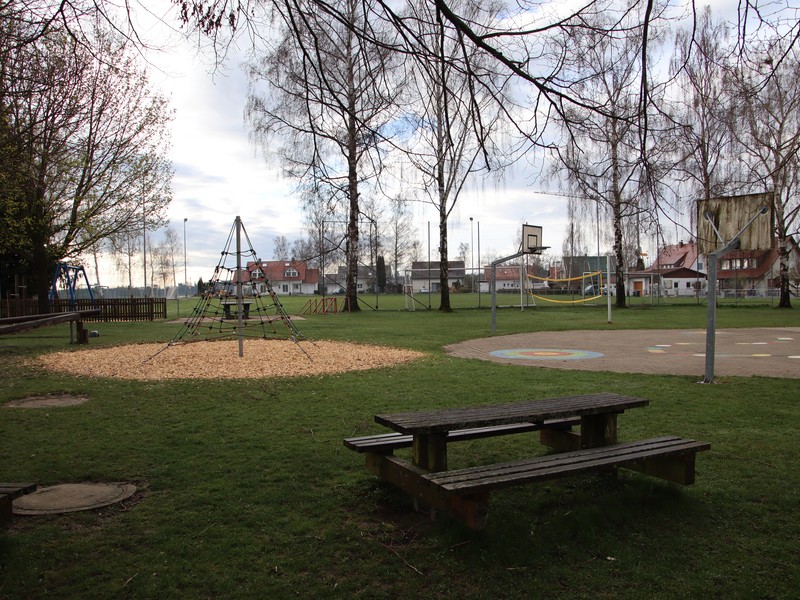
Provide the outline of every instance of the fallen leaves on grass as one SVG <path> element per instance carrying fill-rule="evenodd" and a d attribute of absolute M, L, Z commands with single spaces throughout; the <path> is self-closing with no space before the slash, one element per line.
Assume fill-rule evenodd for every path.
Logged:
<path fill-rule="evenodd" d="M 420 352 L 382 347 L 330 341 L 300 342 L 302 349 L 290 340 L 244 340 L 243 357 L 239 357 L 238 340 L 228 341 L 206 341 L 174 345 L 165 349 L 164 344 L 146 344 L 87 349 L 73 352 L 60 352 L 40 356 L 37 360 L 49 370 L 86 376 L 144 380 L 156 380 L 190 378 L 212 379 L 310 376 L 338 372 L 372 369 L 410 361 L 424 356 Z"/>

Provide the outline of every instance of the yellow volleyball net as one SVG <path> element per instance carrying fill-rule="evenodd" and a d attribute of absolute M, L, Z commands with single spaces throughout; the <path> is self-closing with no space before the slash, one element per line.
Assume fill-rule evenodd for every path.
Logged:
<path fill-rule="evenodd" d="M 550 282 L 566 282 L 591 279 L 599 275 L 599 286 L 600 294 L 588 297 L 583 297 L 577 300 L 557 300 L 548 297 L 535 294 L 530 291 L 526 292 L 535 298 L 554 303 L 580 303 L 592 301 L 602 297 L 603 281 L 602 270 L 590 273 L 581 276 L 569 278 L 548 278 L 531 275 L 527 275 L 527 278 L 541 281 Z"/>

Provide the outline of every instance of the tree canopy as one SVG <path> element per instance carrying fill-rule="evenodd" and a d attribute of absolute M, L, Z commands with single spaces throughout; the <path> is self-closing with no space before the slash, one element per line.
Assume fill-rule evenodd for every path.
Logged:
<path fill-rule="evenodd" d="M 38 23 L 24 36 L 19 30 L 21 19 L 0 21 L 0 34 L 12 30 L 2 45 L 0 79 L 0 158 L 5 176 L 0 194 L 0 254 L 15 254 L 35 276 L 41 312 L 46 312 L 51 269 L 57 261 L 77 257 L 102 240 L 133 227 L 150 227 L 162 223 L 165 208 L 171 199 L 171 165 L 166 156 L 168 137 L 166 126 L 172 117 L 166 99 L 150 89 L 145 71 L 140 66 L 123 38 L 99 27 L 77 40 L 70 29 L 53 22 L 46 26 Z"/>

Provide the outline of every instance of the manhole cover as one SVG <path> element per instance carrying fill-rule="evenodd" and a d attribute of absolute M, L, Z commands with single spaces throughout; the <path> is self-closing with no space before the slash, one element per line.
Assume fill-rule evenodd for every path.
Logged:
<path fill-rule="evenodd" d="M 117 503 L 133 495 L 136 490 L 136 486 L 132 484 L 63 484 L 39 489 L 32 493 L 13 500 L 13 513 L 20 515 L 38 515 L 68 513 L 92 509 Z"/>
<path fill-rule="evenodd" d="M 86 402 L 89 398 L 84 395 L 72 395 L 68 394 L 54 395 L 49 394 L 41 396 L 31 396 L 9 402 L 4 405 L 7 407 L 30 408 L 39 408 L 56 407 L 76 405 Z"/>

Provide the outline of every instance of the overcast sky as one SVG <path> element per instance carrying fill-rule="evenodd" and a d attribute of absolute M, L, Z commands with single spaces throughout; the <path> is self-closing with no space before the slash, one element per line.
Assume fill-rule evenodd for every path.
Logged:
<path fill-rule="evenodd" d="M 183 240 L 185 218 L 188 281 L 195 282 L 201 277 L 206 281 L 212 276 L 236 216 L 240 215 L 256 252 L 261 259 L 272 260 L 275 236 L 285 235 L 290 243 L 306 235 L 298 202 L 292 192 L 293 182 L 280 176 L 275 156 L 268 163 L 249 141 L 243 118 L 248 81 L 240 67 L 246 53 L 229 58 L 222 73 L 213 73 L 209 59 L 199 54 L 195 45 L 172 34 L 168 50 L 148 54 L 151 82 L 170 98 L 176 116 L 172 123 L 170 156 L 175 173 L 173 183 L 174 198 L 168 210 L 171 225 Z M 473 184 L 471 191 L 464 192 L 449 222 L 449 252 L 452 259 L 461 243 L 474 241 L 476 262 L 479 230 L 481 255 L 491 251 L 500 257 L 515 253 L 514 239 L 519 237 L 522 222 L 544 226 L 543 242 L 559 255 L 566 221 L 566 198 L 533 193 L 540 185 L 535 182 L 524 161 L 500 183 L 491 179 Z M 432 260 L 437 260 L 438 217 L 429 205 L 415 202 L 412 207 L 419 238 L 427 255 L 429 220 Z M 100 275 L 103 286 L 123 283 L 107 261 Z M 154 29 L 146 32 L 153 39 L 165 39 L 166 34 Z"/>
<path fill-rule="evenodd" d="M 273 239 L 284 234 L 290 242 L 305 235 L 298 201 L 292 193 L 293 182 L 280 177 L 275 156 L 268 163 L 249 141 L 243 120 L 247 83 L 240 66 L 245 56 L 243 48 L 226 62 L 224 72 L 213 74 L 209 59 L 198 54 L 196 46 L 174 34 L 170 36 L 154 29 L 146 33 L 161 42 L 169 36 L 172 41 L 170 50 L 150 54 L 152 83 L 170 97 L 175 113 L 171 135 L 171 158 L 175 172 L 173 183 L 174 199 L 167 212 L 172 226 L 183 239 L 185 218 L 188 281 L 209 280 L 220 257 L 235 217 L 240 215 L 258 256 L 266 260 L 273 259 Z M 497 257 L 515 253 L 514 241 L 523 222 L 543 226 L 543 242 L 559 257 L 566 226 L 566 198 L 535 193 L 544 186 L 534 178 L 538 171 L 523 160 L 498 183 L 492 180 L 478 182 L 463 194 L 449 222 L 449 254 L 453 258 L 461 242 L 469 244 L 472 236 L 477 254 L 479 222 L 481 257 L 492 251 Z M 437 260 L 438 218 L 429 205 L 415 203 L 413 211 L 419 238 L 427 255 L 429 221 L 432 260 Z M 106 263 L 104 286 L 121 283 Z M 610 251 L 609 245 L 601 237 L 601 254 Z M 597 243 L 594 238 L 589 245 L 593 251 Z M 470 216 L 475 220 L 471 229 Z"/>

